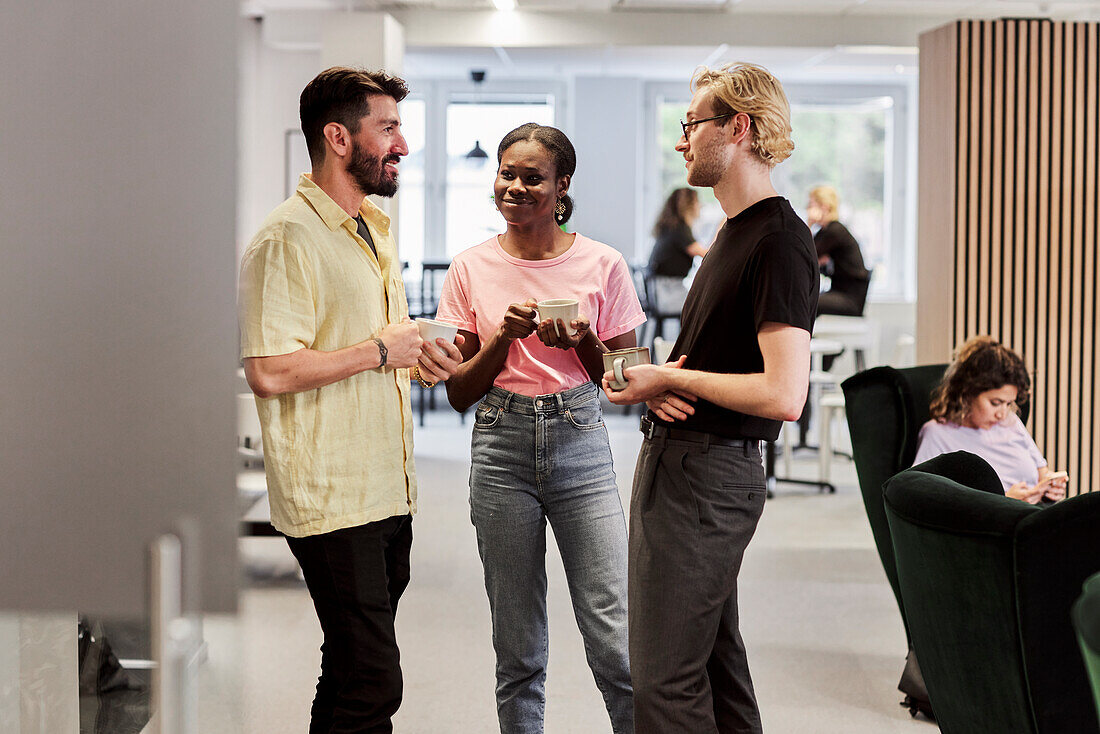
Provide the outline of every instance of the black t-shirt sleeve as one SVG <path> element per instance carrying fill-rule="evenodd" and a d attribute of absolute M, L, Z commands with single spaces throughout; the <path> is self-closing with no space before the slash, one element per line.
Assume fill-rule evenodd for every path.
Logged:
<path fill-rule="evenodd" d="M 753 273 L 753 304 L 755 324 L 757 331 L 765 321 L 787 324 L 812 332 L 813 324 L 816 313 L 819 287 L 819 276 L 817 267 L 807 243 L 790 234 L 778 233 L 763 237 L 749 266 Z"/>

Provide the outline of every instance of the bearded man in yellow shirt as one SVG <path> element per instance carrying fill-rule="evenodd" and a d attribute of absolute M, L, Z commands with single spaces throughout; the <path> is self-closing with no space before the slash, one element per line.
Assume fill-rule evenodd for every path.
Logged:
<path fill-rule="evenodd" d="M 301 177 L 296 193 L 268 216 L 242 258 L 239 294 L 239 315 L 245 376 L 254 392 L 260 419 L 273 526 L 284 534 L 302 570 L 323 630 L 321 673 L 312 709 L 310 732 L 392 732 L 391 718 L 401 702 L 402 681 L 393 622 L 398 600 L 408 582 L 412 515 L 417 511 L 409 374 L 428 386 L 451 377 L 462 358 L 456 344 L 423 343 L 411 321 L 389 217 L 365 197 L 396 193 L 400 157 L 408 154 L 397 106 L 409 91 L 403 80 L 384 73 L 337 67 L 325 70 L 307 85 L 300 98 L 300 113 L 313 171 Z"/>

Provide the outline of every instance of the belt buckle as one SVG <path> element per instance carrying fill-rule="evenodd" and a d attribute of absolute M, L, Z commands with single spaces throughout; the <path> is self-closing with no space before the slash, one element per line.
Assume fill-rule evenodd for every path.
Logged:
<path fill-rule="evenodd" d="M 649 420 L 647 416 L 643 415 L 640 421 L 640 428 L 645 439 L 652 439 L 655 433 L 657 426 L 653 421 Z"/>

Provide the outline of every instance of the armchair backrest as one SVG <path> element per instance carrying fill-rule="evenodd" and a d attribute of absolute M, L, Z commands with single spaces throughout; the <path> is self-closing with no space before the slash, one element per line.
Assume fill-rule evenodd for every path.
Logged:
<path fill-rule="evenodd" d="M 882 499 L 883 484 L 896 473 L 911 466 L 916 452 L 919 429 L 928 419 L 930 394 L 942 377 L 946 365 L 939 364 L 902 369 L 876 367 L 854 375 L 842 383 L 854 460 L 865 508 L 884 571 L 894 592 L 908 638 L 909 629 L 898 583 L 894 552 Z"/>
<path fill-rule="evenodd" d="M 1085 578 L 1100 568 L 1100 494 L 1083 494 L 1044 509 L 974 486 L 997 476 L 980 457 L 955 451 L 901 472 L 885 484 L 884 505 L 893 541 L 898 578 L 911 637 L 941 730 L 946 734 L 981 734 L 1010 731 L 1031 734 L 1097 731 L 1098 724 L 1087 679 L 1070 620 L 1070 608 Z"/>

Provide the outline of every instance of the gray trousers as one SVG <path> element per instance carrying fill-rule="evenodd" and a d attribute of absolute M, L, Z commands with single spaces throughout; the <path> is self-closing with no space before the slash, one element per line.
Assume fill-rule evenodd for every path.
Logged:
<path fill-rule="evenodd" d="M 738 629 L 737 578 L 745 549 L 753 535 L 764 506 L 766 487 L 759 442 L 750 441 L 738 446 L 715 445 L 698 433 L 700 442 L 661 438 L 645 439 L 638 458 L 630 504 L 628 606 L 631 674 L 633 678 L 636 734 L 725 734 L 758 733 L 762 731 L 743 641 Z"/>

